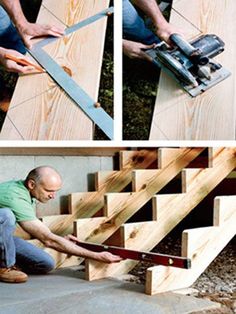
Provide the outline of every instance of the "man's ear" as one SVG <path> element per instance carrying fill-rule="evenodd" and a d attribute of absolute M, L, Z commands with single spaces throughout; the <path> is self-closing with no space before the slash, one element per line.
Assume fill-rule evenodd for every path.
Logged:
<path fill-rule="evenodd" d="M 27 183 L 27 186 L 29 190 L 33 190 L 35 188 L 36 184 L 34 180 L 33 179 L 29 179 Z"/>

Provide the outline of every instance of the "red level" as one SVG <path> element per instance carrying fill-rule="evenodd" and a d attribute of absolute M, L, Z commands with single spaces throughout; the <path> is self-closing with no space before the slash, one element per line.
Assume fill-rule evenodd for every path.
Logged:
<path fill-rule="evenodd" d="M 115 255 L 117 255 L 125 259 L 129 259 L 141 261 L 150 262 L 156 264 L 167 266 L 171 266 L 175 267 L 188 269 L 191 268 L 191 260 L 188 258 L 181 257 L 168 255 L 149 252 L 136 251 L 134 250 L 126 249 L 118 247 L 92 243 L 86 242 L 79 242 L 78 245 L 89 250 L 97 252 L 107 251 Z"/>

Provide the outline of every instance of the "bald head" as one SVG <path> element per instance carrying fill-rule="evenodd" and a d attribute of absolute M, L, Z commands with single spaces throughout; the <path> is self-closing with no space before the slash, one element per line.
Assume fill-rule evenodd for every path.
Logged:
<path fill-rule="evenodd" d="M 36 183 L 40 183 L 43 181 L 52 179 L 53 180 L 58 179 L 56 180 L 61 180 L 61 178 L 59 174 L 54 168 L 47 166 L 40 166 L 30 171 L 28 175 L 27 174 L 26 182 L 27 182 L 31 179 L 35 181 Z"/>
<path fill-rule="evenodd" d="M 31 195 L 41 202 L 45 203 L 46 202 L 51 199 L 55 198 L 56 192 L 61 189 L 62 181 L 61 177 L 59 174 L 56 170 L 51 167 L 47 166 L 42 166 L 34 169 L 29 173 L 25 181 L 25 185 L 28 189 Z"/>

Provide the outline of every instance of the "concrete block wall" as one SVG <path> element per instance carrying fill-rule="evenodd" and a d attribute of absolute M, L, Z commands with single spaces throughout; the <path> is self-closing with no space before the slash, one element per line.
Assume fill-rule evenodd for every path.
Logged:
<path fill-rule="evenodd" d="M 20 156 L 0 155 L 0 182 L 12 180 L 24 179 L 30 170 L 38 166 L 44 165 L 48 165 L 53 167 L 61 174 L 63 181 L 62 189 L 58 193 L 56 199 L 50 201 L 46 204 L 37 203 L 37 212 L 38 216 L 50 215 L 62 213 L 67 213 L 67 195 L 74 192 L 79 192 L 94 191 L 94 173 L 101 170 L 113 170 L 113 157 L 77 156 Z"/>

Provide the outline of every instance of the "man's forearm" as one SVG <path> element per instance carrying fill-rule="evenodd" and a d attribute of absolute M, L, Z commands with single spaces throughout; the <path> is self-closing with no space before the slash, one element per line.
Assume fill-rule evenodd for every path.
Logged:
<path fill-rule="evenodd" d="M 161 12 L 157 3 L 156 0 L 134 0 L 133 3 L 143 11 L 147 16 L 151 18 L 156 28 L 161 28 L 168 23 Z"/>
<path fill-rule="evenodd" d="M 62 237 L 52 234 L 51 237 L 44 242 L 45 246 L 52 248 L 60 252 L 81 257 L 85 257 L 93 259 L 96 259 L 98 253 L 90 251 L 81 247 L 66 239 Z"/>
<path fill-rule="evenodd" d="M 27 21 L 21 8 L 21 4 L 20 4 L 19 0 L 0 0 L 0 3 L 5 9 L 9 15 L 11 19 L 16 26 L 20 26 L 23 25 L 27 23 Z"/>

